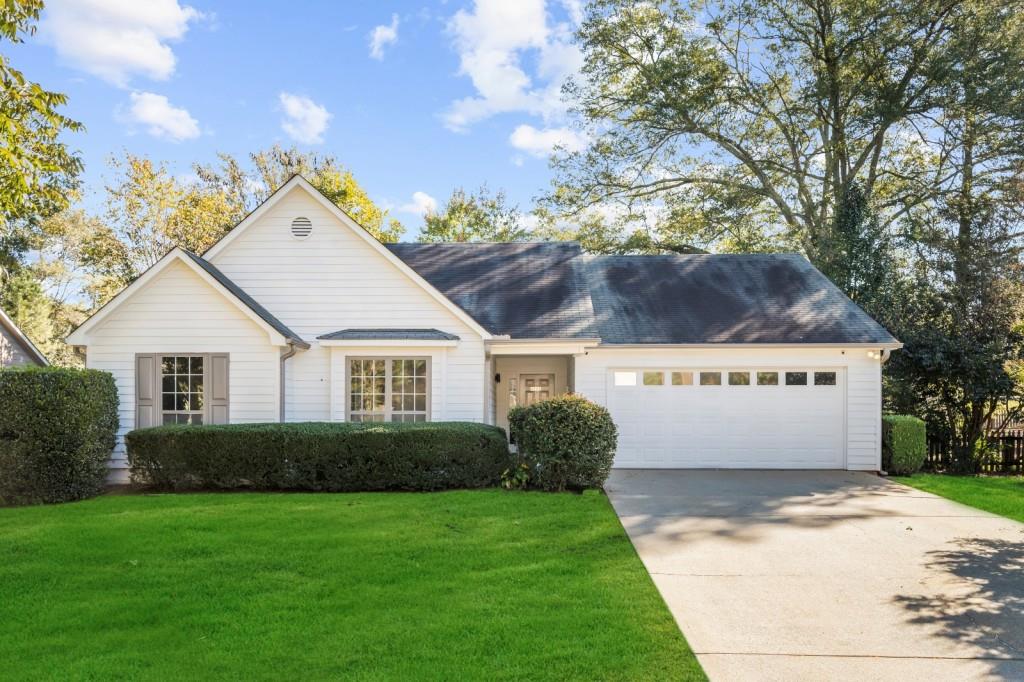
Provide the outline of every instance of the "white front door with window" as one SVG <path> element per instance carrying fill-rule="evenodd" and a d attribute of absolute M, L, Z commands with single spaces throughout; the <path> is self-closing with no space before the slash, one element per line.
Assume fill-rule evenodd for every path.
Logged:
<path fill-rule="evenodd" d="M 609 408 L 619 430 L 619 444 L 614 466 L 625 468 L 845 469 L 845 376 L 841 368 L 733 368 L 714 369 L 669 367 L 662 369 L 619 369 L 608 372 Z"/>

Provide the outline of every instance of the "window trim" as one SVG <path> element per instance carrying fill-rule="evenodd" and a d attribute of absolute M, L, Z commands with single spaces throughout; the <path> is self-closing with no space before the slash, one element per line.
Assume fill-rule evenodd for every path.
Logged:
<path fill-rule="evenodd" d="M 391 405 L 391 362 L 395 360 L 424 360 L 426 364 L 426 403 L 425 422 L 432 422 L 433 410 L 433 388 L 432 383 L 433 377 L 432 356 L 426 355 L 344 355 L 344 389 L 343 393 L 344 407 L 344 422 L 352 422 L 351 395 L 351 362 L 357 360 L 363 361 L 368 360 L 383 360 L 385 364 L 385 407 L 384 411 L 385 419 L 382 423 L 391 423 L 392 410 Z"/>
<path fill-rule="evenodd" d="M 155 422 L 154 426 L 163 425 L 164 411 L 162 407 L 162 358 L 167 357 L 203 357 L 203 384 L 204 388 L 203 425 L 224 424 L 231 424 L 231 354 L 226 352 L 170 351 L 136 352 L 133 373 L 135 385 L 134 392 L 134 402 L 135 428 L 138 428 L 139 410 L 144 406 L 140 403 L 138 367 L 140 358 L 146 356 L 152 357 L 153 365 L 149 379 L 153 396 L 152 403 L 148 408 Z M 213 375 L 215 357 L 224 359 L 224 375 L 223 397 L 217 396 L 218 387 Z M 214 408 L 223 408 L 223 422 L 215 419 Z M 180 413 L 174 409 L 168 413 Z"/>

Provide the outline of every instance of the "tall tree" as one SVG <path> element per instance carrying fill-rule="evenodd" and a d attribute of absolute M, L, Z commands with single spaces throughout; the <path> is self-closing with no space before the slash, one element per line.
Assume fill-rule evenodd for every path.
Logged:
<path fill-rule="evenodd" d="M 66 95 L 47 90 L 12 66 L 8 57 L 0 53 L 0 216 L 0 280 L 16 268 L 40 219 L 59 211 L 68 205 L 67 196 L 75 188 L 82 165 L 80 157 L 69 150 L 61 138 L 64 132 L 81 130 L 82 125 L 59 112 L 67 100 Z M 8 0 L 0 5 L 0 45 L 4 41 L 19 43 L 34 33 L 43 4 L 41 0 Z"/>
<path fill-rule="evenodd" d="M 383 242 L 396 242 L 404 232 L 404 227 L 385 210 L 376 205 L 355 178 L 351 171 L 342 166 L 335 157 L 275 145 L 271 148 L 249 154 L 248 166 L 229 154 L 220 153 L 218 165 L 197 165 L 193 168 L 204 184 L 226 194 L 234 207 L 233 222 L 237 222 L 295 174 L 301 175 L 372 234 Z"/>
<path fill-rule="evenodd" d="M 424 227 L 418 239 L 422 242 L 501 242 L 520 241 L 529 237 L 529 231 L 522 225 L 522 216 L 516 207 L 508 205 L 505 193 L 501 190 L 492 195 L 485 184 L 474 193 L 468 193 L 462 188 L 456 188 L 440 211 L 427 213 L 424 217 Z"/>
<path fill-rule="evenodd" d="M 95 225 L 93 233 L 81 246 L 81 265 L 90 278 L 87 293 L 96 304 L 101 304 L 155 263 L 176 245 L 197 252 L 204 251 L 229 229 L 237 212 L 228 195 L 218 188 L 197 183 L 187 184 L 174 177 L 163 164 L 156 164 L 147 158 L 126 154 L 124 158 L 112 158 L 111 165 L 117 174 L 114 183 L 106 187 L 105 218 L 104 223 Z"/>
<path fill-rule="evenodd" d="M 928 193 L 930 176 L 911 134 L 935 107 L 936 84 L 949 69 L 951 57 L 947 49 L 957 23 L 969 10 L 961 0 L 698 0 L 685 4 L 677 0 L 593 0 L 578 34 L 585 58 L 581 79 L 566 90 L 593 141 L 586 150 L 563 155 L 554 160 L 559 182 L 544 202 L 569 217 L 608 202 L 654 203 L 670 213 L 691 217 L 663 225 L 663 231 L 683 233 L 672 241 L 717 247 L 734 239 L 753 221 L 763 236 L 762 248 L 799 248 L 816 261 L 819 247 L 829 239 L 837 203 L 855 180 L 887 226 Z"/>
<path fill-rule="evenodd" d="M 934 152 L 934 200 L 915 207 L 908 220 L 919 257 L 917 295 L 899 333 L 906 343 L 889 372 L 897 385 L 891 400 L 897 408 L 922 412 L 934 429 L 951 440 L 957 468 L 968 471 L 976 468 L 983 450 L 986 422 L 1000 405 L 1021 411 L 1024 391 L 1017 374 L 1024 358 L 1024 226 L 1024 189 L 1021 174 L 1024 169 L 1024 85 L 1019 78 L 1019 65 L 1024 62 L 1024 19 L 1012 7 L 992 3 L 975 6 L 972 14 L 958 26 L 957 41 L 951 45 L 952 67 L 942 86 L 941 108 L 920 140 Z"/>

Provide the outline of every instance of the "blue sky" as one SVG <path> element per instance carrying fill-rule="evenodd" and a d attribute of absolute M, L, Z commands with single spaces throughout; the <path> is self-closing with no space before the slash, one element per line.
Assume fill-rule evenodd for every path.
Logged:
<path fill-rule="evenodd" d="M 556 143 L 578 147 L 583 139 L 570 128 L 559 95 L 560 82 L 579 68 L 580 57 L 571 37 L 580 13 L 579 0 L 422 0 L 418 2 L 271 2 L 232 0 L 49 0 L 37 35 L 9 52 L 15 65 L 45 87 L 69 94 L 67 114 L 84 123 L 88 131 L 68 138 L 85 159 L 86 206 L 97 207 L 109 155 L 125 150 L 168 162 L 175 173 L 186 176 L 193 162 L 212 162 L 218 150 L 241 156 L 276 142 L 333 154 L 352 170 L 371 196 L 407 225 L 406 239 L 414 238 L 423 208 L 444 201 L 455 186 L 501 188 L 525 210 L 548 185 L 547 151 Z"/>

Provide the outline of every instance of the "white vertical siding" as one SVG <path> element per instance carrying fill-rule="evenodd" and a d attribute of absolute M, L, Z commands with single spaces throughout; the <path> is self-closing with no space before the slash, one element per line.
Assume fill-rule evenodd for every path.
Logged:
<path fill-rule="evenodd" d="M 325 420 L 331 419 L 331 350 L 317 345 L 316 337 L 344 328 L 435 328 L 461 337 L 457 346 L 446 351 L 443 375 L 435 365 L 435 419 L 478 421 L 484 420 L 484 346 L 480 336 L 299 187 L 294 189 L 211 260 L 218 268 L 312 346 L 286 362 L 286 419 L 290 421 Z M 300 215 L 312 221 L 312 234 L 302 241 L 291 236 L 291 221 Z M 343 409 L 335 395 L 334 417 Z M 444 386 L 436 383 L 444 375 Z"/>
<path fill-rule="evenodd" d="M 90 333 L 87 360 L 87 367 L 111 372 L 114 376 L 120 398 L 118 443 L 111 464 L 114 479 L 126 479 L 123 434 L 135 427 L 135 354 L 140 353 L 229 353 L 230 418 L 232 422 L 254 422 L 277 421 L 279 348 L 271 345 L 267 333 L 228 300 L 184 264 L 177 262 L 170 265 L 147 286 L 137 292 Z"/>
<path fill-rule="evenodd" d="M 602 405 L 608 405 L 608 371 L 613 368 L 681 368 L 752 369 L 846 369 L 846 468 L 853 470 L 877 470 L 881 469 L 880 438 L 881 394 L 881 370 L 879 361 L 868 357 L 865 348 L 835 349 L 810 348 L 660 349 L 597 349 L 576 357 L 574 371 L 575 391 Z"/>

